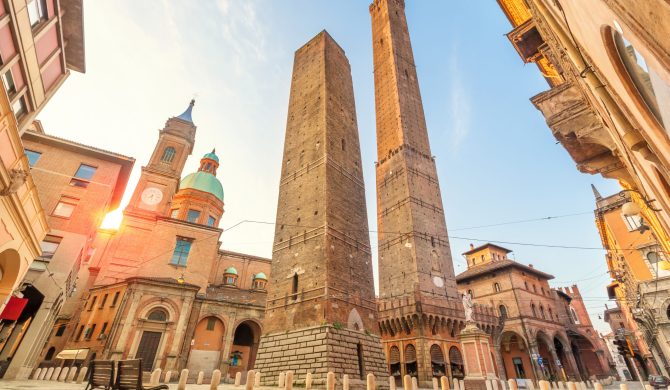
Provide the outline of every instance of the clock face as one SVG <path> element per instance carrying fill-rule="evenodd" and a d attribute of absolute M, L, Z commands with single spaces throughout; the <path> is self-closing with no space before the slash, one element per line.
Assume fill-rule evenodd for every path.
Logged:
<path fill-rule="evenodd" d="M 436 287 L 441 288 L 444 286 L 444 282 L 442 278 L 438 276 L 434 276 L 433 278 L 433 282 Z"/>
<path fill-rule="evenodd" d="M 154 205 L 159 203 L 163 199 L 163 195 L 162 191 L 157 188 L 153 187 L 149 187 L 144 190 L 141 195 L 141 199 L 143 203 L 150 205 Z"/>

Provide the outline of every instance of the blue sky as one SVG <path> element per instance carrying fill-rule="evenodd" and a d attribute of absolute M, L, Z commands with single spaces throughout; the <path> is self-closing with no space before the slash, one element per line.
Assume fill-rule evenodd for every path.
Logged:
<path fill-rule="evenodd" d="M 371 230 L 375 230 L 374 162 L 376 158 L 371 37 L 368 1 L 283 0 L 141 1 L 122 0 L 111 2 L 88 2 L 85 8 L 87 74 L 73 74 L 39 117 L 49 133 L 135 157 L 137 162 L 129 188 L 133 187 L 167 117 L 180 114 L 195 95 L 194 119 L 198 127 L 195 151 L 184 172 L 195 171 L 200 156 L 215 147 L 222 160 L 218 176 L 224 185 L 226 210 L 220 226 L 229 227 L 242 220 L 274 221 L 293 56 L 294 51 L 325 28 L 345 50 L 352 68 Z M 534 65 L 524 65 L 504 35 L 511 28 L 495 1 L 450 2 L 434 0 L 408 1 L 406 9 L 433 152 L 436 158 L 456 270 L 461 273 L 466 266 L 460 253 L 486 240 L 587 247 L 601 247 L 593 216 L 594 201 L 589 184 L 595 183 L 604 195 L 618 191 L 617 182 L 579 173 L 565 150 L 557 144 L 539 112 L 532 105 L 528 98 L 549 88 Z M 608 281 L 603 250 L 563 249 L 502 243 L 514 252 L 513 257 L 556 276 L 553 286 L 570 285 L 577 280 L 589 310 L 600 331 L 608 330 L 597 318 L 606 301 L 605 288 Z M 274 227 L 246 223 L 222 234 L 223 248 L 270 257 Z M 567 214 L 581 214 L 553 220 L 471 229 L 462 228 Z M 376 248 L 376 235 L 370 241 Z"/>

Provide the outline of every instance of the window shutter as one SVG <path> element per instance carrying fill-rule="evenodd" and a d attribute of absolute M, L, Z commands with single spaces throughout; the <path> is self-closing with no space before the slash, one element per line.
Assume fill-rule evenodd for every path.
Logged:
<path fill-rule="evenodd" d="M 439 364 L 443 364 L 444 362 L 444 357 L 441 347 L 436 344 L 435 344 L 431 346 L 430 350 L 431 362 Z"/>
<path fill-rule="evenodd" d="M 410 344 L 406 346 L 405 353 L 405 363 L 412 363 L 416 362 L 416 351 L 414 345 Z"/>
<path fill-rule="evenodd" d="M 390 348 L 389 359 L 390 364 L 396 364 L 400 362 L 400 355 L 399 348 L 395 346 L 394 346 Z"/>
<path fill-rule="evenodd" d="M 461 352 L 455 347 L 451 347 L 449 351 L 449 359 L 451 364 L 462 365 L 463 365 L 463 362 Z"/>

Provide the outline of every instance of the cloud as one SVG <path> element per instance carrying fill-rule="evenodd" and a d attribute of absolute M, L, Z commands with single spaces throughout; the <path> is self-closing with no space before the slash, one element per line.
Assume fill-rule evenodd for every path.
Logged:
<path fill-rule="evenodd" d="M 471 129 L 472 109 L 470 93 L 464 84 L 461 65 L 459 61 L 458 48 L 454 44 L 450 58 L 450 83 L 449 112 L 451 123 L 449 127 L 452 131 L 451 141 L 450 144 L 453 151 L 457 151 L 462 143 L 468 135 Z"/>
<path fill-rule="evenodd" d="M 256 1 L 248 0 L 241 2 L 232 2 L 228 0 L 219 0 L 217 3 L 217 8 L 220 15 L 219 19 L 223 21 L 221 24 L 221 34 L 226 46 L 232 50 L 230 58 L 235 64 L 235 71 L 240 75 L 247 74 L 248 70 L 243 64 L 249 59 L 261 62 L 265 62 L 266 58 L 266 50 L 267 34 L 264 23 L 258 19 L 258 5 Z"/>

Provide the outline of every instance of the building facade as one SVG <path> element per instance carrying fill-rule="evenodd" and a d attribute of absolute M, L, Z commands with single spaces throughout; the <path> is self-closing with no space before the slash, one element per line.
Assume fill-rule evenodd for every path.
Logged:
<path fill-rule="evenodd" d="M 145 372 L 157 368 L 174 371 L 189 367 L 194 376 L 201 370 L 209 374 L 219 368 L 226 377 L 254 366 L 259 343 L 266 296 L 265 289 L 270 273 L 270 260 L 219 249 L 222 230 L 218 227 L 224 212 L 224 190 L 216 175 L 220 159 L 214 150 L 201 158 L 198 170 L 182 177 L 183 168 L 194 147 L 196 130 L 192 116 L 193 100 L 183 114 L 169 119 L 159 132 L 154 151 L 123 213 L 123 219 L 117 230 L 99 229 L 91 245 L 90 257 L 80 267 L 78 282 L 81 293 L 74 294 L 71 305 L 65 305 L 46 342 L 40 345 L 39 366 L 83 367 L 92 359 L 121 359 L 142 358 Z"/>
<path fill-rule="evenodd" d="M 495 307 L 503 328 L 493 336 L 496 361 L 499 367 L 501 377 L 513 379 L 549 380 L 553 381 L 584 380 L 595 377 L 604 377 L 608 375 L 607 353 L 592 325 L 577 287 L 553 289 L 548 282 L 554 277 L 529 265 L 524 265 L 508 258 L 509 250 L 493 244 L 485 244 L 477 248 L 473 247 L 463 254 L 468 264 L 468 269 L 457 276 L 458 288 L 463 293 L 470 293 L 475 302 Z"/>

